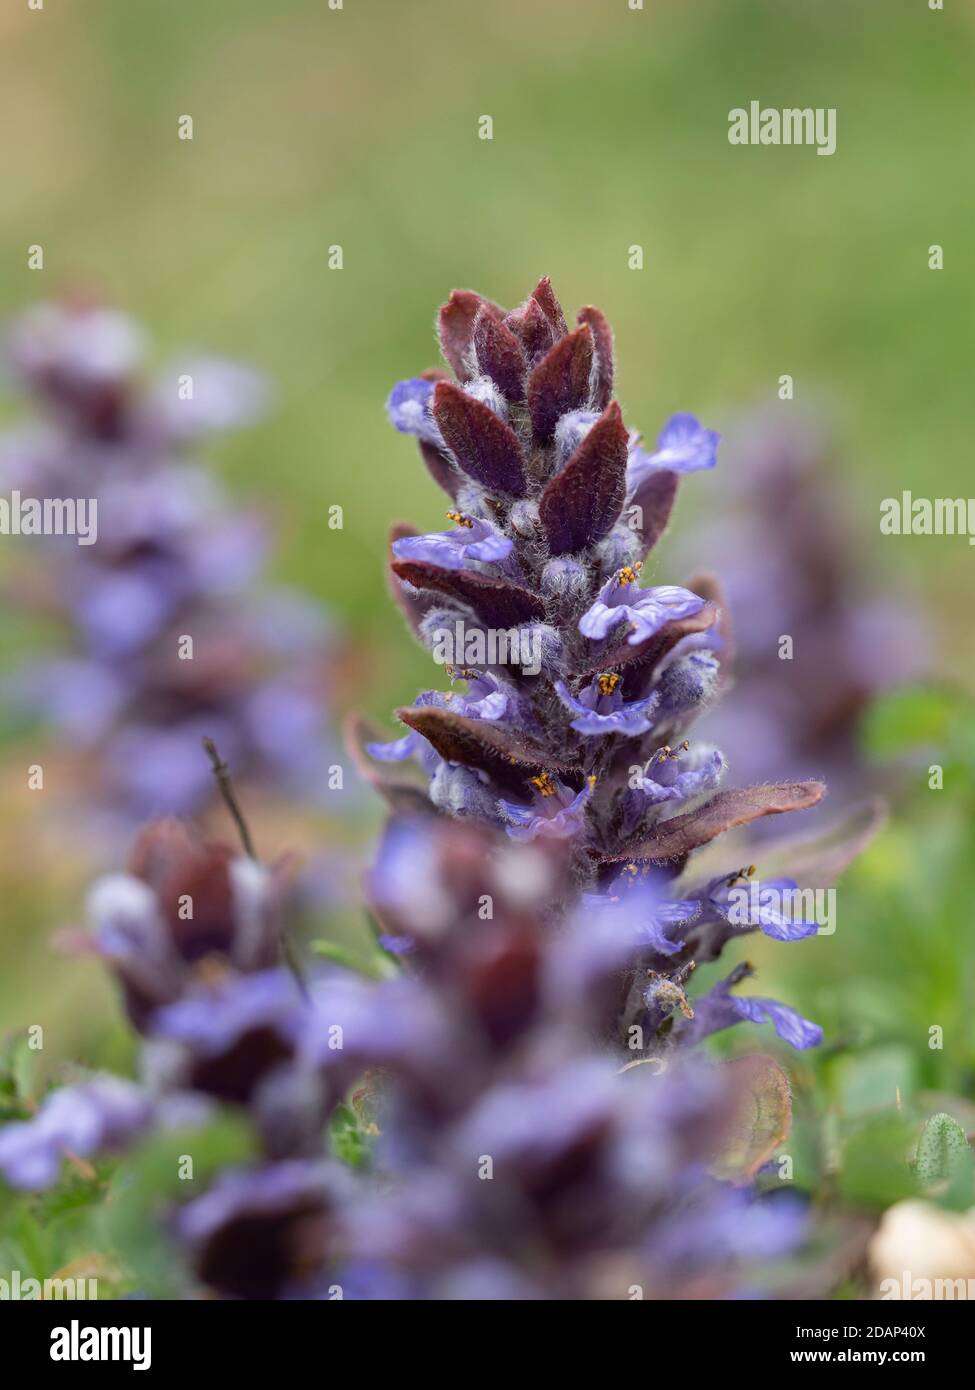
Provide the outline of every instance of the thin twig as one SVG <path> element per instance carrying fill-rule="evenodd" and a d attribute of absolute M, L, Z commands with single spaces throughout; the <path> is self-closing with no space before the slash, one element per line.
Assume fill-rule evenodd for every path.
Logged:
<path fill-rule="evenodd" d="M 215 779 L 221 796 L 237 828 L 243 848 L 248 857 L 257 862 L 257 855 L 247 822 L 235 793 L 228 764 L 223 761 L 213 740 L 208 737 L 203 737 L 203 746 L 211 762 Z M 283 930 L 280 940 L 281 951 L 286 964 L 294 977 L 303 995 L 308 999 L 308 990 L 303 968 L 288 932 Z"/>
<path fill-rule="evenodd" d="M 229 766 L 223 761 L 212 739 L 203 737 L 203 746 L 211 762 L 216 782 L 222 798 L 236 825 L 244 849 L 248 857 L 256 861 L 257 855 L 247 823 L 236 796 L 231 779 Z"/>

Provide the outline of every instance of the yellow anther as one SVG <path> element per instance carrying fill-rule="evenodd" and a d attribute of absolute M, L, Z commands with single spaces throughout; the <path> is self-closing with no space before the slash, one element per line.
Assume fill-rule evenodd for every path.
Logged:
<path fill-rule="evenodd" d="M 556 788 L 551 775 L 547 772 L 543 772 L 530 779 L 531 784 L 535 787 L 544 798 L 555 794 Z"/>
<path fill-rule="evenodd" d="M 587 778 L 587 783 L 591 791 L 596 785 L 597 783 L 597 776 L 594 774 L 590 774 Z"/>
<path fill-rule="evenodd" d="M 597 678 L 597 684 L 600 694 L 604 696 L 611 696 L 615 691 L 621 679 L 620 675 L 616 673 L 602 673 Z"/>
<path fill-rule="evenodd" d="M 446 514 L 448 520 L 452 521 L 456 524 L 469 529 L 473 529 L 474 525 L 474 520 L 462 512 L 455 510 L 449 510 Z"/>
<path fill-rule="evenodd" d="M 635 566 L 625 566 L 621 568 L 617 576 L 617 581 L 620 586 L 635 584 L 637 580 L 637 576 L 642 565 L 639 561 Z"/>

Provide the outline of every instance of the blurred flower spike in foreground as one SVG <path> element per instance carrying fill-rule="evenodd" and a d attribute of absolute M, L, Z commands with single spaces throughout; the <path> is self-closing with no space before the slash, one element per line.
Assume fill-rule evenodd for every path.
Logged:
<path fill-rule="evenodd" d="M 91 303 L 37 304 L 9 324 L 1 356 L 5 373 L 34 409 L 34 420 L 0 438 L 0 491 L 33 499 L 93 499 L 97 506 L 94 543 L 80 544 L 72 535 L 34 536 L 9 579 L 10 599 L 33 614 L 54 619 L 68 635 L 64 653 L 18 671 L 5 690 L 8 701 L 59 729 L 66 746 L 81 753 L 97 799 L 129 827 L 133 816 L 199 811 L 212 794 L 209 768 L 199 754 L 200 736 L 210 735 L 247 778 L 302 799 L 323 799 L 334 754 L 324 713 L 336 643 L 327 614 L 299 594 L 268 587 L 262 572 L 268 547 L 266 528 L 256 513 L 236 510 L 196 456 L 210 438 L 254 423 L 266 412 L 270 393 L 259 373 L 213 357 L 185 358 L 147 379 L 145 336 L 135 322 L 120 312 Z"/>
<path fill-rule="evenodd" d="M 458 1299 L 718 1297 L 761 1292 L 777 1259 L 801 1238 L 805 1217 L 798 1197 L 754 1191 L 751 1179 L 789 1129 L 789 1086 L 775 1062 L 754 1057 L 719 1066 L 695 1058 L 630 1067 L 600 1035 L 633 948 L 604 913 L 585 909 L 555 932 L 544 910 L 565 870 L 565 846 L 555 841 L 523 847 L 474 822 L 403 818 L 388 827 L 369 887 L 375 911 L 413 945 L 410 967 L 379 982 L 326 967 L 301 986 L 282 965 L 278 875 L 169 821 L 148 827 L 134 849 L 129 872 L 96 883 L 89 900 L 90 934 L 70 943 L 91 948 L 115 970 L 141 1039 L 141 1084 L 101 1075 L 49 1093 L 35 1116 L 0 1128 L 0 1175 L 16 1189 L 50 1188 L 65 1169 L 178 1133 L 180 1150 L 196 1153 L 215 1117 L 236 1115 L 253 1135 L 250 1158 L 162 1197 L 117 1185 L 113 1201 L 138 1204 L 141 1240 L 153 1220 L 182 1270 L 179 1293 L 201 1289 L 242 1298 Z M 203 909 L 196 923 L 180 922 L 178 905 L 191 884 Z M 748 1131 L 757 1103 L 769 1130 Z M 410 898 L 401 891 L 405 872 L 422 891 Z"/>

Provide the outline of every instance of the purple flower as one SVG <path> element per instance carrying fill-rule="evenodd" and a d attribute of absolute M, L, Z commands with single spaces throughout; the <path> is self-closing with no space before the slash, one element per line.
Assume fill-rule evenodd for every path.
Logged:
<path fill-rule="evenodd" d="M 668 896 L 669 884 L 666 879 L 641 876 L 634 865 L 616 875 L 603 891 L 584 895 L 581 906 L 585 914 L 589 914 L 595 909 L 616 939 L 627 943 L 627 953 L 632 960 L 637 951 L 649 945 L 654 951 L 667 956 L 677 954 L 682 948 L 682 943 L 673 941 L 670 934 L 675 927 L 683 927 L 700 915 L 701 903 L 694 899 L 675 899 Z M 581 927 L 589 932 L 593 925 L 587 920 Z"/>
<path fill-rule="evenodd" d="M 120 673 L 112 671 L 96 660 L 80 658 L 43 660 L 18 672 L 11 678 L 6 692 L 19 704 L 36 710 L 79 746 L 88 747 L 102 738 L 123 706 L 126 696 L 125 682 Z"/>
<path fill-rule="evenodd" d="M 578 717 L 571 721 L 571 727 L 586 736 L 602 736 L 618 733 L 633 737 L 646 732 L 652 727 L 652 714 L 659 702 L 659 693 L 655 690 L 642 699 L 625 703 L 619 685 L 619 676 L 614 673 L 606 673 L 596 677 L 574 698 L 563 681 L 556 681 L 554 687 L 563 704 Z"/>
<path fill-rule="evenodd" d="M 347 1199 L 350 1178 L 335 1164 L 291 1159 L 251 1171 L 225 1171 L 210 1189 L 181 1209 L 176 1220 L 176 1233 L 186 1247 L 201 1282 L 225 1297 L 255 1299 L 329 1297 L 329 1281 L 323 1277 L 325 1269 L 334 1254 L 336 1209 Z"/>
<path fill-rule="evenodd" d="M 419 759 L 433 771 L 439 763 L 437 756 L 423 737 L 415 732 L 410 732 L 396 740 L 366 742 L 365 749 L 371 757 L 382 762 L 400 762 L 415 758 Z"/>
<path fill-rule="evenodd" d="M 517 805 L 502 799 L 498 801 L 499 808 L 506 823 L 505 828 L 508 835 L 515 840 L 530 841 L 539 837 L 564 839 L 578 834 L 584 822 L 585 809 L 593 793 L 595 778 L 590 778 L 577 794 L 546 772 L 533 779 L 533 801 L 528 805 Z"/>
<path fill-rule="evenodd" d="M 604 584 L 597 599 L 578 621 L 579 632 L 591 640 L 602 640 L 623 620 L 633 625 L 628 638 L 629 645 L 635 645 L 650 638 L 669 622 L 695 615 L 705 607 L 705 600 L 682 587 L 670 585 L 658 586 L 644 590 L 638 589 L 636 567 L 624 567 Z"/>
<path fill-rule="evenodd" d="M 470 671 L 463 677 L 468 683 L 467 693 L 456 692 L 425 691 L 414 702 L 414 707 L 432 707 L 449 709 L 470 718 L 490 720 L 500 720 L 508 709 L 509 697 L 498 679 L 490 672 L 481 673 Z M 417 757 L 432 775 L 440 766 L 441 761 L 425 738 L 416 732 L 411 732 L 392 742 L 368 742 L 365 750 L 375 759 L 387 762 L 398 762 Z"/>
<path fill-rule="evenodd" d="M 692 750 L 682 745 L 675 749 L 666 744 L 655 751 L 647 764 L 642 777 L 631 783 L 632 789 L 637 792 L 650 804 L 687 799 L 714 788 L 719 784 L 725 770 L 725 761 L 720 751 L 707 745 L 697 745 Z"/>
<path fill-rule="evenodd" d="M 457 529 L 447 532 L 400 538 L 393 543 L 392 552 L 398 560 L 428 563 L 448 569 L 462 569 L 469 560 L 485 563 L 494 563 L 504 560 L 512 551 L 512 542 L 489 521 L 457 511 L 448 512 L 448 518 L 457 522 Z"/>
<path fill-rule="evenodd" d="M 637 446 L 631 451 L 627 469 L 627 488 L 631 494 L 654 472 L 665 470 L 682 474 L 715 467 L 716 451 L 720 437 L 716 432 L 703 428 L 694 415 L 679 412 L 670 418 L 659 434 L 656 451 L 650 455 Z"/>
<path fill-rule="evenodd" d="M 145 410 L 151 423 L 176 441 L 190 441 L 211 433 L 223 433 L 255 423 L 265 415 L 271 403 L 271 394 L 267 381 L 261 373 L 241 364 L 210 357 L 193 357 L 172 365 L 161 377 Z M 192 393 L 177 393 L 176 383 L 187 378 L 192 382 Z"/>
<path fill-rule="evenodd" d="M 236 724 L 224 714 L 212 713 L 161 727 L 136 721 L 126 723 L 113 732 L 102 751 L 104 781 L 113 794 L 141 817 L 188 816 L 207 800 L 212 788 L 212 773 L 208 765 L 199 755 L 203 736 L 212 737 L 224 757 L 236 764 L 243 749 Z"/>
<path fill-rule="evenodd" d="M 801 940 L 818 933 L 816 920 L 808 921 L 795 917 L 794 906 L 804 907 L 804 896 L 795 880 L 783 877 L 764 880 L 753 879 L 747 872 L 722 876 L 712 882 L 706 894 L 705 904 L 708 911 L 733 927 L 745 931 L 758 929 L 773 939 L 783 941 Z"/>
<path fill-rule="evenodd" d="M 674 1214 L 665 1219 L 655 1246 L 657 1257 L 682 1270 L 707 1269 L 728 1260 L 764 1263 L 790 1253 L 800 1243 L 808 1228 L 808 1211 L 803 1202 L 789 1194 L 774 1200 L 758 1197 L 748 1188 L 736 1188 L 723 1183 L 715 1182 L 697 1187 Z"/>
<path fill-rule="evenodd" d="M 145 828 L 131 852 L 129 873 L 103 876 L 91 888 L 86 909 L 93 926 L 92 935 L 72 936 L 66 944 L 76 950 L 97 954 L 113 966 L 123 988 L 129 1017 L 136 1027 L 144 1029 L 154 1009 L 178 999 L 191 982 L 195 965 L 203 959 L 220 960 L 237 972 L 256 972 L 275 964 L 279 956 L 280 911 L 283 886 L 281 876 L 218 845 L 206 843 L 177 821 L 162 821 Z"/>
<path fill-rule="evenodd" d="M 48 382 L 53 390 L 75 386 L 86 389 L 94 389 L 127 381 L 142 364 L 146 348 L 145 334 L 131 318 L 114 310 L 98 307 L 75 309 L 51 303 L 38 303 L 24 312 L 11 328 L 4 354 L 13 371 L 29 386 L 40 380 Z"/>
<path fill-rule="evenodd" d="M 54 1091 L 46 1098 L 37 1114 L 31 1120 L 9 1124 L 0 1130 L 0 1172 L 10 1187 L 36 1189 L 49 1187 L 57 1180 L 66 1151 L 82 1158 L 124 1146 L 145 1132 L 153 1118 L 153 1103 L 139 1086 L 109 1075 L 99 1075 L 84 1083 Z"/>
<path fill-rule="evenodd" d="M 383 835 L 369 879 L 370 897 L 390 922 L 395 924 L 397 935 L 405 930 L 411 934 L 419 932 L 436 935 L 445 930 L 456 916 L 457 906 L 453 894 L 447 891 L 439 870 L 439 847 L 436 839 L 427 834 L 422 824 L 406 817 L 392 820 Z"/>
<path fill-rule="evenodd" d="M 777 1035 L 798 1050 L 819 1046 L 823 1037 L 823 1031 L 821 1027 L 802 1017 L 798 1012 L 783 1004 L 767 998 L 730 996 L 731 1005 L 740 1017 L 755 1023 L 771 1022 Z"/>
<path fill-rule="evenodd" d="M 234 980 L 225 987 L 189 995 L 158 1010 L 152 1020 L 152 1035 L 188 1044 L 202 1056 L 220 1055 L 235 1044 L 241 1036 L 259 1028 L 277 1032 L 286 1043 L 294 1043 L 299 1036 L 303 1019 L 299 996 L 292 978 L 282 971 L 270 971 Z"/>
<path fill-rule="evenodd" d="M 677 1031 L 685 1044 L 695 1043 L 742 1020 L 758 1023 L 771 1022 L 778 1036 L 799 1051 L 820 1045 L 824 1033 L 820 1026 L 804 1018 L 795 1010 L 774 1000 L 752 996 L 744 997 L 731 994 L 731 989 L 751 973 L 751 968 L 744 964 L 737 967 L 726 977 L 705 994 L 693 1000 L 693 1018 L 683 1020 Z"/>
<path fill-rule="evenodd" d="M 214 988 L 201 988 L 156 1011 L 151 1020 L 150 1033 L 154 1041 L 149 1053 L 167 1068 L 170 1083 L 236 1104 L 248 1104 L 265 1078 L 294 1061 L 309 1023 L 309 1012 L 291 976 L 279 970 L 230 978 Z"/>
<path fill-rule="evenodd" d="M 437 448 L 445 449 L 444 440 L 431 412 L 434 383 L 419 377 L 399 382 L 393 389 L 387 401 L 387 410 L 390 421 L 399 432 L 413 435 L 424 442 Z"/>

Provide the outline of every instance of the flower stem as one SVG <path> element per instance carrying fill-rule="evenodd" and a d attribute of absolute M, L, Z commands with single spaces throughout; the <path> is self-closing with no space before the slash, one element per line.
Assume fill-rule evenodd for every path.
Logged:
<path fill-rule="evenodd" d="M 203 737 L 203 746 L 211 762 L 215 779 L 222 798 L 235 823 L 244 849 L 248 857 L 256 861 L 257 856 L 249 828 L 235 793 L 231 779 L 229 766 L 223 761 L 212 739 Z"/>
<path fill-rule="evenodd" d="M 248 857 L 257 862 L 258 858 L 250 830 L 234 789 L 228 764 L 223 761 L 213 740 L 208 737 L 203 737 L 203 746 L 211 762 L 215 779 L 221 796 L 237 828 L 243 848 Z M 309 997 L 303 968 L 289 933 L 285 929 L 281 936 L 280 943 L 283 958 L 304 996 Z"/>

